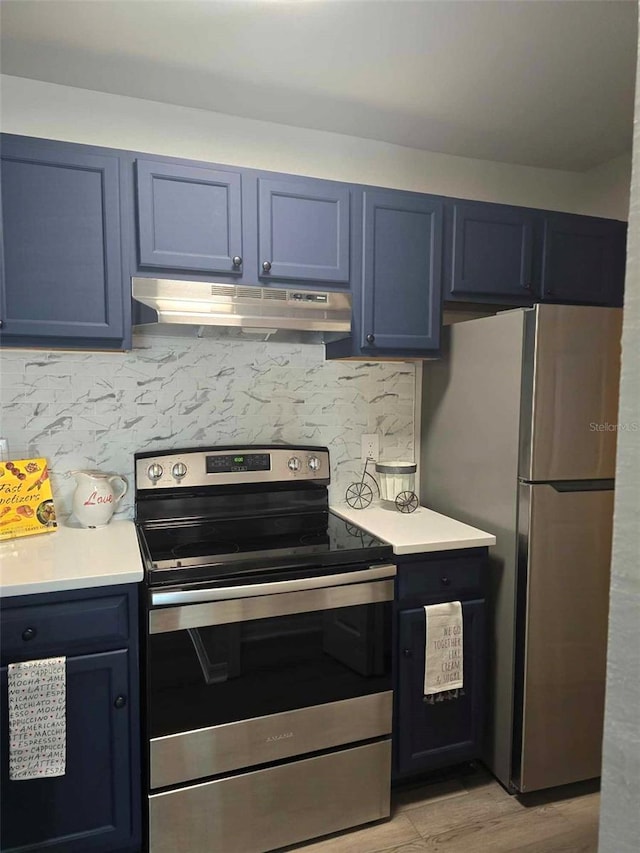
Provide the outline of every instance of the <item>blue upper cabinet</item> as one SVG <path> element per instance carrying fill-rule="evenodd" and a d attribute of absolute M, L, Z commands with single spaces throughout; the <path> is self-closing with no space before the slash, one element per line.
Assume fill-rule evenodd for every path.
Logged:
<path fill-rule="evenodd" d="M 443 224 L 443 202 L 438 198 L 394 191 L 366 191 L 364 195 L 363 252 L 363 267 L 359 340 L 360 347 L 371 355 L 407 351 L 413 351 L 418 355 L 438 350 L 440 341 L 441 311 L 441 267 Z"/>
<path fill-rule="evenodd" d="M 228 275 L 240 275 L 242 271 L 242 217 L 241 178 L 240 173 L 162 161 L 138 159 L 136 163 L 138 236 L 139 242 L 139 262 L 141 267 L 168 270 L 183 270 L 195 273 L 218 273 Z"/>
<path fill-rule="evenodd" d="M 44 340 L 51 346 L 107 348 L 124 348 L 130 335 L 128 298 L 122 260 L 120 163 L 117 156 L 70 144 L 5 136 L 2 141 L 1 178 L 3 238 L 1 313 L 3 343 L 9 345 L 37 345 Z"/>
<path fill-rule="evenodd" d="M 448 205 L 449 228 L 451 232 L 447 260 L 445 300 L 473 301 L 479 298 L 499 302 L 503 297 L 507 303 L 531 303 L 534 298 L 534 244 L 535 214 L 527 209 L 493 204 L 455 201 Z"/>
<path fill-rule="evenodd" d="M 542 301 L 568 302 L 620 306 L 623 299 L 626 237 L 627 223 L 588 217 L 550 213 L 545 217 L 542 280 Z"/>
<path fill-rule="evenodd" d="M 350 189 L 347 185 L 318 180 L 293 177 L 289 180 L 258 179 L 259 275 L 263 283 L 276 279 L 349 286 L 350 277 Z"/>

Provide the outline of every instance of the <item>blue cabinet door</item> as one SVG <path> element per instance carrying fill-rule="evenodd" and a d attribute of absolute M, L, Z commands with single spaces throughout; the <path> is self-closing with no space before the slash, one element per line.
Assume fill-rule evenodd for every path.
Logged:
<path fill-rule="evenodd" d="M 542 280 L 542 301 L 569 302 L 616 306 L 621 305 L 623 300 L 626 238 L 626 223 L 610 220 L 560 214 L 548 214 L 545 220 Z"/>
<path fill-rule="evenodd" d="M 240 275 L 242 270 L 241 177 L 239 173 L 151 160 L 138 159 L 136 164 L 138 217 L 139 261 L 142 267 Z"/>
<path fill-rule="evenodd" d="M 441 273 L 443 206 L 440 199 L 400 192 L 367 190 L 364 194 L 363 253 L 363 269 L 361 303 L 360 347 L 372 354 L 402 350 L 437 351 L 440 340 L 441 310 Z"/>
<path fill-rule="evenodd" d="M 2 852 L 35 853 L 42 850 L 63 853 L 84 853 L 128 850 L 132 848 L 131 724 L 129 699 L 128 651 L 113 652 L 67 658 L 67 703 L 66 708 L 67 748 L 66 771 L 64 776 L 31 780 L 9 781 L 8 726 L 4 723 L 0 742 L 0 757 L 2 792 Z M 0 669 L 2 714 L 6 722 L 7 704 L 7 667 Z"/>
<path fill-rule="evenodd" d="M 125 335 L 125 293 L 128 283 L 124 282 L 121 249 L 120 166 L 117 156 L 100 156 L 83 151 L 82 147 L 46 141 L 3 137 L 1 162 L 2 224 L 2 336 L 7 344 L 18 338 L 32 338 L 46 344 L 53 339 L 105 343 L 120 341 Z"/>
<path fill-rule="evenodd" d="M 396 706 L 396 729 L 394 733 L 397 775 L 403 777 L 474 759 L 480 756 L 484 725 L 485 601 L 481 599 L 462 602 L 463 618 L 463 687 L 457 697 L 428 704 L 424 700 L 425 641 L 425 612 L 423 607 L 400 611 L 398 615 L 398 672 Z"/>
<path fill-rule="evenodd" d="M 350 277 L 350 189 L 346 186 L 325 181 L 302 178 L 288 181 L 259 178 L 258 186 L 259 275 L 265 283 L 273 279 L 305 281 L 348 285 Z"/>
<path fill-rule="evenodd" d="M 525 209 L 492 204 L 454 201 L 450 206 L 452 237 L 450 248 L 451 255 L 447 265 L 447 292 L 444 299 L 457 299 L 471 301 L 478 297 L 486 297 L 495 301 L 501 297 L 507 297 L 509 302 L 516 300 L 530 303 L 533 298 L 533 255 L 535 218 L 533 212 Z"/>

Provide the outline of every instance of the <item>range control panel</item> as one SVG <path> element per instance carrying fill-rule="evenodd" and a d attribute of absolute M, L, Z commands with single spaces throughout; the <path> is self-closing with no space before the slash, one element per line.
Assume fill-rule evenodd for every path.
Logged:
<path fill-rule="evenodd" d="M 319 480 L 328 482 L 330 478 L 329 453 L 325 447 L 288 446 L 284 447 L 269 447 L 210 449 L 200 449 L 162 452 L 152 455 L 136 455 L 135 465 L 137 490 L 172 488 L 190 488 L 206 486 L 260 483 L 290 482 L 300 480 Z"/>
<path fill-rule="evenodd" d="M 270 453 L 260 454 L 250 453 L 252 454 L 243 454 L 211 455 L 206 457 L 206 470 L 208 474 L 215 473 L 230 473 L 250 471 L 267 471 L 271 470 L 271 464 Z"/>

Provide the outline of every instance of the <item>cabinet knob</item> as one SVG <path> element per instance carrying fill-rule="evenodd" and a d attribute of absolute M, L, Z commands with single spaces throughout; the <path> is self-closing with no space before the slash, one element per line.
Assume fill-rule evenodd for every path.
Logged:
<path fill-rule="evenodd" d="M 262 269 L 264 272 L 268 272 L 271 270 L 271 266 L 272 266 L 270 261 L 264 261 L 262 264 Z"/>
<path fill-rule="evenodd" d="M 411 658 L 413 655 L 413 650 L 410 648 L 404 648 L 402 651 L 404 657 L 407 658 Z"/>
<path fill-rule="evenodd" d="M 4 327 L 3 326 L 3 322 L 4 321 L 0 320 L 0 328 Z"/>
<path fill-rule="evenodd" d="M 29 641 L 35 638 L 37 634 L 37 630 L 31 627 L 27 627 L 22 633 L 22 639 L 25 641 Z"/>
<path fill-rule="evenodd" d="M 232 260 L 234 268 L 235 267 L 240 267 L 242 264 L 242 257 L 240 256 L 234 256 Z"/>
<path fill-rule="evenodd" d="M 126 706 L 127 702 L 127 697 L 123 695 L 118 695 L 114 702 L 114 706 L 116 709 L 120 709 Z"/>
<path fill-rule="evenodd" d="M 366 336 L 366 340 L 368 344 L 374 344 L 375 340 L 375 336 L 373 334 L 369 334 Z"/>
<path fill-rule="evenodd" d="M 444 576 L 445 577 L 441 577 L 441 583 L 445 586 L 451 585 L 450 584 L 450 580 L 448 577 Z"/>

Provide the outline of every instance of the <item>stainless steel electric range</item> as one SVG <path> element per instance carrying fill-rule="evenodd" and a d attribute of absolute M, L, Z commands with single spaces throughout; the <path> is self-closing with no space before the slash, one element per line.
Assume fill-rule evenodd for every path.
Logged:
<path fill-rule="evenodd" d="M 391 664 L 391 612 L 395 572 L 391 547 L 333 515 L 328 509 L 329 453 L 325 447 L 277 446 L 203 448 L 136 454 L 136 523 L 146 569 L 147 621 L 145 660 L 146 702 L 145 722 L 148 741 L 148 839 L 151 853 L 222 851 L 226 853 L 259 853 L 389 816 L 392 707 Z"/>

